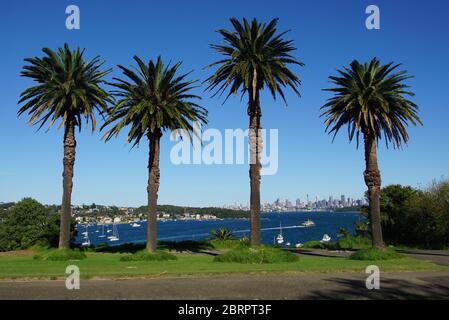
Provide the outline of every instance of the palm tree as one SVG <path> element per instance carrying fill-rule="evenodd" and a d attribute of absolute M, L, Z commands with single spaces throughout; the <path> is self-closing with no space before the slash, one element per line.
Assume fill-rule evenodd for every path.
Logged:
<path fill-rule="evenodd" d="M 39 124 L 39 130 L 45 123 L 49 122 L 49 129 L 57 120 L 61 120 L 59 127 L 64 127 L 63 192 L 60 228 L 59 249 L 65 249 L 70 247 L 71 197 L 72 191 L 76 146 L 75 129 L 81 130 L 83 117 L 94 132 L 96 126 L 95 111 L 103 111 L 107 109 L 107 103 L 111 101 L 107 92 L 100 87 L 103 82 L 103 77 L 108 74 L 111 70 L 101 71 L 102 62 L 98 56 L 86 62 L 83 56 L 84 50 L 80 51 L 79 47 L 72 51 L 66 43 L 64 47 L 55 52 L 46 47 L 41 50 L 46 54 L 41 58 L 37 57 L 25 59 L 29 64 L 23 67 L 21 76 L 33 79 L 37 84 L 27 89 L 21 93 L 19 104 L 24 103 L 18 112 L 19 116 L 26 112 L 30 115 L 29 125 Z"/>
<path fill-rule="evenodd" d="M 211 236 L 215 239 L 223 241 L 232 240 L 236 237 L 235 236 L 232 230 L 227 228 L 220 228 L 218 229 L 214 229 L 210 231 Z"/>
<path fill-rule="evenodd" d="M 334 137 L 343 126 L 347 125 L 349 141 L 356 137 L 358 147 L 360 133 L 363 134 L 364 141 L 366 169 L 364 173 L 364 179 L 368 189 L 370 220 L 373 246 L 379 249 L 384 249 L 381 226 L 379 197 L 381 184 L 381 179 L 377 161 L 377 141 L 384 136 L 387 147 L 391 142 L 394 148 L 398 148 L 408 141 L 409 137 L 406 128 L 409 123 L 415 124 L 422 124 L 418 116 L 418 106 L 408 99 L 407 96 L 414 96 L 413 92 L 408 91 L 409 86 L 403 82 L 410 78 L 405 71 L 394 71 L 401 65 L 391 63 L 383 65 L 375 58 L 368 63 L 361 64 L 356 60 L 342 70 L 337 70 L 340 76 L 333 76 L 329 77 L 331 83 L 336 84 L 335 88 L 323 89 L 335 93 L 321 109 L 325 110 L 321 115 L 326 117 L 325 123 L 329 134 L 333 133 Z"/>
<path fill-rule="evenodd" d="M 260 174 L 261 130 L 260 120 L 262 115 L 259 97 L 260 91 L 267 86 L 275 100 L 278 93 L 286 104 L 283 88 L 290 87 L 300 97 L 297 87 L 302 83 L 298 78 L 287 66 L 291 64 L 301 66 L 305 65 L 289 54 L 296 49 L 292 46 L 292 41 L 283 39 L 285 32 L 277 34 L 277 25 L 278 19 L 271 20 L 268 24 L 260 23 L 254 18 L 250 24 L 245 18 L 243 24 L 234 17 L 229 20 L 235 30 L 231 31 L 223 29 L 217 31 L 224 39 L 224 45 L 211 45 L 212 49 L 225 57 L 213 63 L 207 67 L 218 66 L 216 72 L 206 80 L 208 84 L 207 90 L 215 91 L 214 96 L 228 91 L 226 99 L 231 95 L 241 91 L 242 95 L 248 93 L 248 104 L 247 111 L 249 118 L 250 164 L 249 174 L 250 178 L 251 245 L 260 245 Z"/>
<path fill-rule="evenodd" d="M 156 225 L 157 215 L 156 210 L 158 194 L 160 171 L 159 167 L 160 149 L 160 140 L 164 131 L 180 129 L 187 133 L 190 138 L 193 130 L 191 122 L 196 121 L 207 123 L 207 111 L 191 100 L 201 98 L 190 93 L 196 80 L 185 81 L 187 74 L 176 75 L 181 63 L 165 66 L 160 56 L 155 64 L 151 59 L 147 65 L 139 57 L 133 56 L 137 64 L 137 73 L 122 66 L 118 66 L 128 79 L 124 80 L 115 78 L 116 82 L 110 84 L 119 90 L 111 92 L 117 97 L 115 104 L 109 111 L 109 116 L 103 125 L 102 129 L 110 124 L 115 123 L 110 130 L 103 136 L 106 141 L 115 136 L 126 126 L 130 126 L 127 141 L 133 143 L 132 147 L 138 145 L 145 136 L 149 141 L 149 158 L 148 165 L 149 173 L 147 190 L 148 194 L 147 250 L 155 253 L 157 241 Z"/>

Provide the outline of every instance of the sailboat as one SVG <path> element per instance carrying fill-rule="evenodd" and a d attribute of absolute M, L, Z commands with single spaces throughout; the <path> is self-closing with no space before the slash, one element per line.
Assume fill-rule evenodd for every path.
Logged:
<path fill-rule="evenodd" d="M 282 225 L 280 222 L 280 232 L 277 236 L 276 239 L 276 243 L 280 245 L 282 245 L 284 242 L 284 238 L 282 234 Z"/>
<path fill-rule="evenodd" d="M 118 241 L 119 239 L 118 231 L 117 226 L 114 222 L 112 231 L 113 235 L 112 236 L 108 236 L 109 241 Z"/>
<path fill-rule="evenodd" d="M 321 242 L 328 242 L 332 239 L 331 238 L 328 234 L 324 234 L 322 239 Z"/>
<path fill-rule="evenodd" d="M 83 231 L 84 239 L 81 245 L 84 246 L 90 246 L 91 244 L 88 234 L 88 227 L 87 225 L 85 226 L 86 230 L 84 233 Z"/>
<path fill-rule="evenodd" d="M 102 238 L 106 237 L 105 232 L 105 226 L 103 223 L 101 226 L 101 234 L 97 237 Z"/>

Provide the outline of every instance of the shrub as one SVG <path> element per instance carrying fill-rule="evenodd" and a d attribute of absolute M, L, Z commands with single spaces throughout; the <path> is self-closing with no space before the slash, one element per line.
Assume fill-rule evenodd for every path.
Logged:
<path fill-rule="evenodd" d="M 348 250 L 354 250 L 367 249 L 371 247 L 372 245 L 372 241 L 370 238 L 357 236 L 348 235 L 348 236 L 341 238 L 335 245 L 339 248 L 337 249 Z"/>
<path fill-rule="evenodd" d="M 86 254 L 78 249 L 61 249 L 63 250 L 56 249 L 53 249 L 49 250 L 45 250 L 47 251 L 42 250 L 39 254 L 35 255 L 34 258 L 35 260 L 58 261 L 81 260 L 86 258 Z"/>
<path fill-rule="evenodd" d="M 121 257 L 120 261 L 130 262 L 131 261 L 160 261 L 177 260 L 177 257 L 175 255 L 168 253 L 164 251 L 156 251 L 155 253 L 151 253 L 149 252 L 145 249 L 137 252 L 133 254 L 129 254 Z"/>
<path fill-rule="evenodd" d="M 400 255 L 394 250 L 390 248 L 386 248 L 383 250 L 379 250 L 375 248 L 371 248 L 367 249 L 362 249 L 355 252 L 350 256 L 350 259 L 355 260 L 368 260 L 372 261 L 381 260 L 385 260 L 398 259 L 403 257 Z"/>
<path fill-rule="evenodd" d="M 213 248 L 218 249 L 230 249 L 248 246 L 249 244 L 248 242 L 236 240 L 228 240 L 212 239 L 214 240 L 209 240 L 209 242 Z"/>
<path fill-rule="evenodd" d="M 286 262 L 294 262 L 299 260 L 299 255 L 278 248 L 263 246 L 258 247 L 242 247 L 233 249 L 227 252 L 217 256 L 214 259 L 215 262 L 230 262 L 250 264 L 275 263 Z"/>

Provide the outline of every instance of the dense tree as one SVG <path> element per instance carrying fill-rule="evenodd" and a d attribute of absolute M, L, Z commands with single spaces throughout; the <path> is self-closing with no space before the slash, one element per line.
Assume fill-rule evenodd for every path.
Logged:
<path fill-rule="evenodd" d="M 25 198 L 4 211 L 0 219 L 0 251 L 5 251 L 21 249 L 25 249 L 36 244 L 46 245 L 54 247 L 58 245 L 59 231 L 59 215 L 46 208 L 41 204 L 35 200 L 30 198 Z M 71 226 L 71 236 L 74 236 L 74 223 Z"/>
<path fill-rule="evenodd" d="M 377 142 L 383 135 L 387 145 L 390 141 L 396 149 L 410 139 L 406 128 L 409 123 L 415 125 L 421 123 L 417 113 L 419 107 L 406 97 L 414 95 L 404 81 L 410 78 L 405 71 L 394 72 L 401 65 L 391 63 L 383 65 L 375 58 L 368 63 L 361 64 L 356 60 L 342 70 L 338 70 L 339 76 L 329 76 L 330 81 L 336 87 L 324 90 L 335 93 L 323 107 L 327 131 L 335 136 L 341 128 L 347 125 L 349 141 L 356 137 L 358 147 L 360 132 L 364 137 L 365 157 L 366 169 L 364 173 L 364 177 L 368 190 L 371 232 L 374 246 L 379 249 L 384 249 L 384 244 L 382 236 L 379 195 L 381 186 L 381 178 L 377 160 Z"/>

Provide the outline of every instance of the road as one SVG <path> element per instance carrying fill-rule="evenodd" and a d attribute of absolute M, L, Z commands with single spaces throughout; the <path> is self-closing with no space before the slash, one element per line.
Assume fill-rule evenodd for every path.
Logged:
<path fill-rule="evenodd" d="M 313 274 L 309 273 L 276 275 L 250 275 L 207 277 L 201 277 L 112 280 L 81 280 L 80 290 L 67 290 L 64 281 L 59 280 L 31 281 L 0 281 L 0 299 L 165 299 L 169 300 L 186 299 L 411 299 L 424 298 L 449 299 L 449 272 L 403 272 L 401 273 L 381 273 L 380 290 L 367 290 L 365 284 L 366 274 L 358 273 Z"/>

